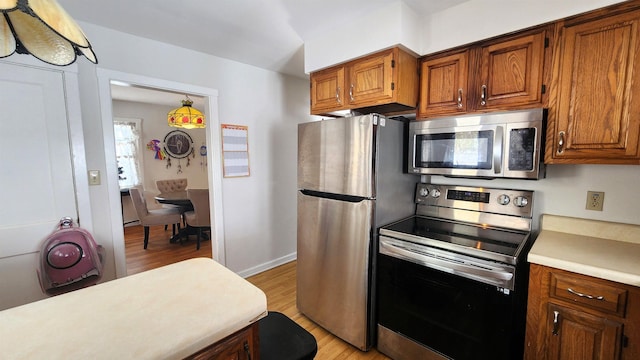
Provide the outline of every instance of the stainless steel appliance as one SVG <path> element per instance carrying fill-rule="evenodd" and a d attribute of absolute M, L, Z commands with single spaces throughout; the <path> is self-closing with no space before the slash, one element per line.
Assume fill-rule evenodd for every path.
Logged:
<path fill-rule="evenodd" d="M 532 242 L 530 236 L 532 216 L 533 192 L 521 190 L 478 188 L 442 185 L 418 184 L 416 191 L 416 214 L 407 218 L 382 227 L 379 232 L 379 251 L 377 265 L 378 350 L 397 360 L 412 359 L 523 359 L 528 274 L 526 256 Z"/>
<path fill-rule="evenodd" d="M 374 114 L 298 124 L 298 173 L 297 282 L 297 305 L 299 310 L 309 318 L 332 333 L 362 350 L 367 350 L 371 347 L 375 333 L 373 288 L 375 273 L 375 255 L 377 247 L 376 229 L 381 225 L 414 213 L 413 192 L 415 177 L 403 172 L 404 137 L 406 128 L 403 122 Z"/>
<path fill-rule="evenodd" d="M 410 126 L 409 141 L 409 172 L 417 174 L 426 174 L 465 177 L 508 178 L 538 179 L 545 176 L 543 159 L 546 113 L 544 109 L 479 114 L 412 122 Z"/>

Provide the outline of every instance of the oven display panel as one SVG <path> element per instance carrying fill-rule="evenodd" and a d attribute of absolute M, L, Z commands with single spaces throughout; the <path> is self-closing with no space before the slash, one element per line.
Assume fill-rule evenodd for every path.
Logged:
<path fill-rule="evenodd" d="M 490 203 L 490 193 L 476 192 L 470 191 L 448 190 L 447 193 L 447 200 L 458 200 L 471 202 L 486 203 Z"/>

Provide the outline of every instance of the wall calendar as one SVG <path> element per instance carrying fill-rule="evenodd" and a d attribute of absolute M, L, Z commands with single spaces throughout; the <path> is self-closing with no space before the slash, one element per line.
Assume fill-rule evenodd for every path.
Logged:
<path fill-rule="evenodd" d="M 240 125 L 222 124 L 222 144 L 223 166 L 223 177 L 241 177 L 250 175 L 248 141 L 248 127 Z"/>

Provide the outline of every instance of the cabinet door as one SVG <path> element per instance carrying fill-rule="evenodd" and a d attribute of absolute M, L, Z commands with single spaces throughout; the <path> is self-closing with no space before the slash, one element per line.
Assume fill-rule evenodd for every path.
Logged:
<path fill-rule="evenodd" d="M 469 51 L 466 51 L 434 58 L 427 58 L 421 62 L 420 94 L 420 98 L 417 118 L 421 118 L 439 115 L 459 113 L 463 113 L 467 111 L 467 107 L 468 88 L 467 84 L 468 78 L 468 67 Z"/>
<path fill-rule="evenodd" d="M 548 333 L 547 337 L 548 351 L 548 359 L 553 360 L 587 359 L 612 360 L 619 359 L 622 330 L 622 324 L 605 318 L 596 316 L 580 311 L 560 306 L 550 303 L 548 309 Z"/>
<path fill-rule="evenodd" d="M 370 106 L 389 102 L 393 100 L 393 73 L 395 64 L 394 59 L 394 50 L 389 50 L 361 60 L 353 62 L 348 66 L 347 71 L 348 82 L 349 88 L 347 89 L 349 105 L 355 106 L 364 105 Z"/>
<path fill-rule="evenodd" d="M 478 110 L 501 108 L 510 108 L 518 106 L 526 106 L 538 104 L 542 105 L 542 93 L 545 52 L 545 30 L 536 33 L 497 43 L 481 46 L 480 82 L 474 85 L 475 103 Z"/>
<path fill-rule="evenodd" d="M 546 163 L 585 163 L 640 164 L 639 138 L 640 120 L 640 100 L 633 98 L 640 93 L 640 82 L 637 77 L 640 66 L 640 10 L 590 21 L 565 24 L 559 27 L 559 41 L 557 65 L 554 69 L 554 87 L 558 103 L 550 110 L 548 141 Z"/>
<path fill-rule="evenodd" d="M 234 360 L 259 359 L 258 351 L 256 348 L 259 344 L 257 323 L 254 324 L 233 334 L 226 338 L 199 351 L 185 358 L 189 360 Z"/>
<path fill-rule="evenodd" d="M 344 96 L 345 92 L 344 83 L 344 67 L 334 67 L 311 74 L 310 83 L 311 114 L 316 114 L 344 109 L 345 105 Z"/>

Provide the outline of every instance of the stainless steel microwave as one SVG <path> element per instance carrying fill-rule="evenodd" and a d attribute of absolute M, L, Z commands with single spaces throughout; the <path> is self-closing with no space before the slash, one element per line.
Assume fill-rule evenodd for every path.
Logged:
<path fill-rule="evenodd" d="M 529 110 L 478 114 L 411 122 L 409 126 L 408 173 L 439 175 L 459 177 L 539 179 L 545 176 L 543 157 L 546 117 L 546 109 L 533 109 Z"/>

